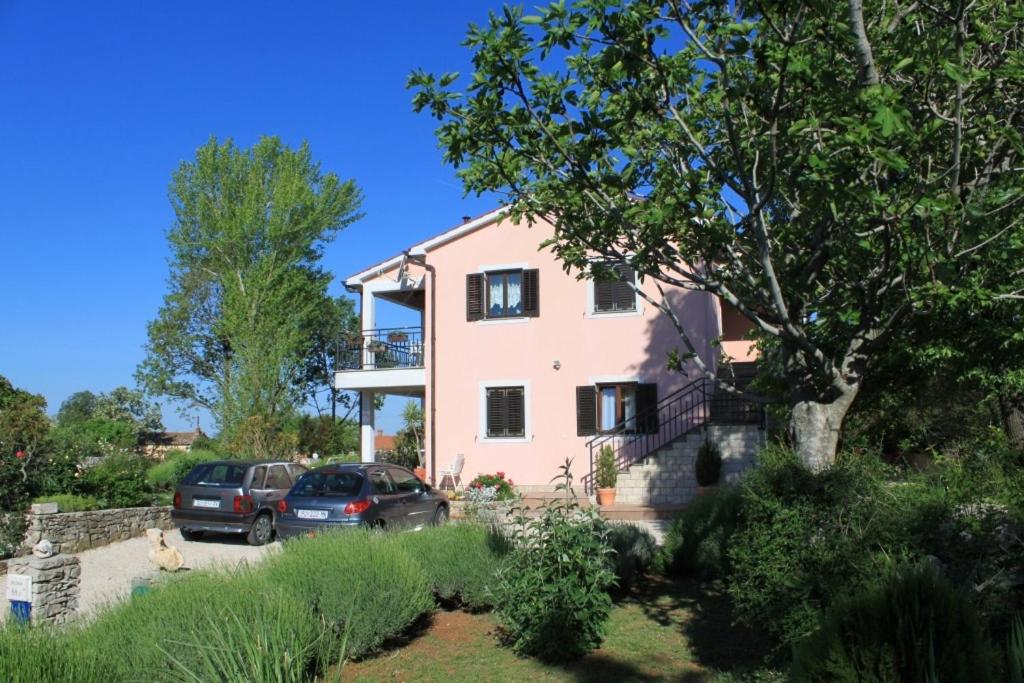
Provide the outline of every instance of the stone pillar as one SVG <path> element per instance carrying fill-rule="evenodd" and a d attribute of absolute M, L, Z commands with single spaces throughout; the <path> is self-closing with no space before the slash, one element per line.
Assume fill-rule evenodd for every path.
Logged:
<path fill-rule="evenodd" d="M 8 575 L 27 575 L 32 579 L 31 618 L 33 624 L 47 623 L 60 624 L 67 622 L 75 613 L 78 606 L 80 575 L 80 560 L 72 555 L 58 554 L 50 557 L 40 558 L 33 555 L 8 560 Z"/>
<path fill-rule="evenodd" d="M 46 524 L 49 519 L 49 516 L 57 514 L 59 510 L 57 503 L 44 503 L 40 504 L 32 504 L 27 518 L 28 522 L 26 531 L 26 535 L 23 541 L 23 547 L 25 551 L 30 551 L 33 546 L 43 538 Z M 61 548 L 59 543 L 54 543 L 56 551 L 60 552 Z"/>

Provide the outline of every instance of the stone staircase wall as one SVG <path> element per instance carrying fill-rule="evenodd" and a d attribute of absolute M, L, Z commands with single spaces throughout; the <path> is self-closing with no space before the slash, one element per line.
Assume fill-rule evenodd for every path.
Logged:
<path fill-rule="evenodd" d="M 694 468 L 698 450 L 706 438 L 718 444 L 723 457 L 722 482 L 736 481 L 743 471 L 755 465 L 757 454 L 765 444 L 765 431 L 759 427 L 751 425 L 710 425 L 706 431 L 698 429 L 667 445 L 635 463 L 619 474 L 616 489 L 616 504 L 655 506 L 660 505 L 684 505 L 697 495 L 697 485 Z"/>

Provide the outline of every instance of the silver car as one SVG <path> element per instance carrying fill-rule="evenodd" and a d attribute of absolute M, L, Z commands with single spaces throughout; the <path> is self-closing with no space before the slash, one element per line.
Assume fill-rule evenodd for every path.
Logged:
<path fill-rule="evenodd" d="M 272 540 L 275 532 L 275 508 L 296 481 L 306 472 L 306 468 L 294 463 L 279 461 L 262 462 L 258 461 L 225 460 L 198 464 L 184 478 L 174 494 L 172 519 L 186 540 L 198 540 L 206 531 L 244 534 L 251 545 L 262 545 Z"/>

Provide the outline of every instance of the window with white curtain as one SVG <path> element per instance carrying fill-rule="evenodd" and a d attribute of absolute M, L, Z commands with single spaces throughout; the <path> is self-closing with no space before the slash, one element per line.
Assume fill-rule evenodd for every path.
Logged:
<path fill-rule="evenodd" d="M 636 432 L 637 398 L 636 391 L 638 386 L 634 383 L 623 383 L 625 384 L 603 385 L 598 387 L 599 413 L 599 427 L 601 431 L 612 431 L 621 425 L 622 432 Z"/>
<path fill-rule="evenodd" d="M 487 289 L 487 318 L 513 317 L 522 316 L 524 311 L 522 291 L 523 277 L 523 271 L 493 272 L 486 273 Z"/>

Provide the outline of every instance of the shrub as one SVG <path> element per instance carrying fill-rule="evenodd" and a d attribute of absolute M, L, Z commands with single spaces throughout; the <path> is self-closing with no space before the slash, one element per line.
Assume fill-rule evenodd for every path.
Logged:
<path fill-rule="evenodd" d="M 155 491 L 170 491 L 176 488 L 183 478 L 197 465 L 202 463 L 220 459 L 218 455 L 212 451 L 194 449 L 190 451 L 172 451 L 166 455 L 165 460 L 151 466 L 146 473 L 146 481 Z"/>
<path fill-rule="evenodd" d="M 796 648 L 791 676 L 794 681 L 858 681 L 871 682 L 940 680 L 967 683 L 993 680 L 993 653 L 985 640 L 982 627 L 974 608 L 928 565 L 896 569 L 882 584 L 838 601 L 829 609 L 819 631 Z"/>
<path fill-rule="evenodd" d="M 71 494 L 58 494 L 47 496 L 40 496 L 33 500 L 33 503 L 57 503 L 59 512 L 73 512 L 94 510 L 101 509 L 99 501 L 94 497 Z"/>
<path fill-rule="evenodd" d="M 54 451 L 59 454 L 72 457 L 78 461 L 90 457 L 102 457 L 130 451 L 136 446 L 139 430 L 134 423 L 97 417 L 53 427 L 50 436 Z"/>
<path fill-rule="evenodd" d="M 695 474 L 698 485 L 703 487 L 712 486 L 719 482 L 722 464 L 722 458 L 720 449 L 714 442 L 708 441 L 704 441 L 698 450 L 695 465 Z"/>
<path fill-rule="evenodd" d="M 674 575 L 693 575 L 703 579 L 723 578 L 729 574 L 731 569 L 728 552 L 731 540 L 738 527 L 742 502 L 741 490 L 736 486 L 723 486 L 699 496 L 673 521 L 666 534 L 659 561 L 665 571 Z"/>
<path fill-rule="evenodd" d="M 5 512 L 0 510 L 0 559 L 11 557 L 18 549 L 24 539 L 27 526 L 26 515 L 22 511 Z"/>
<path fill-rule="evenodd" d="M 79 492 L 87 496 L 94 496 L 104 508 L 115 508 L 145 506 L 150 505 L 153 499 L 152 491 L 145 478 L 150 462 L 141 456 L 124 454 L 107 455 L 97 466 L 85 470 L 80 478 Z"/>
<path fill-rule="evenodd" d="M 618 470 L 616 463 L 613 449 L 609 445 L 605 445 L 600 448 L 597 462 L 596 485 L 599 488 L 614 488 L 617 482 Z"/>
<path fill-rule="evenodd" d="M 761 466 L 746 475 L 741 486 L 741 521 L 728 543 L 727 556 L 731 573 L 728 589 L 741 619 L 752 626 L 764 628 L 785 642 L 793 643 L 809 635 L 815 628 L 820 614 L 835 598 L 864 588 L 879 572 L 879 558 L 885 555 L 900 555 L 908 551 L 912 539 L 886 482 L 887 469 L 874 457 L 847 457 L 819 475 L 809 472 L 792 453 L 767 449 L 761 453 Z"/>
<path fill-rule="evenodd" d="M 361 657 L 379 648 L 386 640 L 399 634 L 434 607 L 429 581 L 420 564 L 403 547 L 404 535 L 385 534 L 369 530 L 343 530 L 311 538 L 298 538 L 285 544 L 285 552 L 268 563 L 264 576 L 271 585 L 287 586 L 297 601 L 307 606 L 327 625 L 336 640 L 345 635 L 348 656 Z"/>
<path fill-rule="evenodd" d="M 495 500 L 510 500 L 515 498 L 515 492 L 513 488 L 513 483 L 511 479 L 505 479 L 505 472 L 498 472 L 495 474 L 480 474 L 470 483 L 468 489 L 482 489 L 485 487 L 494 487 L 496 491 Z"/>
<path fill-rule="evenodd" d="M 428 578 L 434 595 L 442 602 L 452 606 L 459 605 L 474 610 L 493 609 L 495 577 L 503 559 L 509 551 L 508 542 L 499 531 L 475 524 L 460 524 L 454 523 L 403 536 L 402 545 L 419 564 Z"/>
<path fill-rule="evenodd" d="M 1006 667 L 1007 680 L 1011 683 L 1024 683 L 1024 622 L 1019 614 L 1013 620 L 1010 632 L 1007 637 L 1006 658 Z"/>
<path fill-rule="evenodd" d="M 617 592 L 624 593 L 630 589 L 637 579 L 647 573 L 653 563 L 657 548 L 655 539 L 648 531 L 633 524 L 623 523 L 610 525 L 608 529 L 607 541 L 613 552 L 611 565 L 617 578 L 616 586 Z"/>
<path fill-rule="evenodd" d="M 520 517 L 513 529 L 512 539 L 514 547 L 498 576 L 496 590 L 496 612 L 503 626 L 505 639 L 516 652 L 550 661 L 577 659 L 600 645 L 611 607 L 611 601 L 607 591 L 614 583 L 615 577 L 609 567 L 612 550 L 607 545 L 607 526 L 594 509 L 581 510 L 572 496 L 550 502 L 536 518 Z M 571 463 L 566 461 L 558 489 L 571 492 Z"/>

